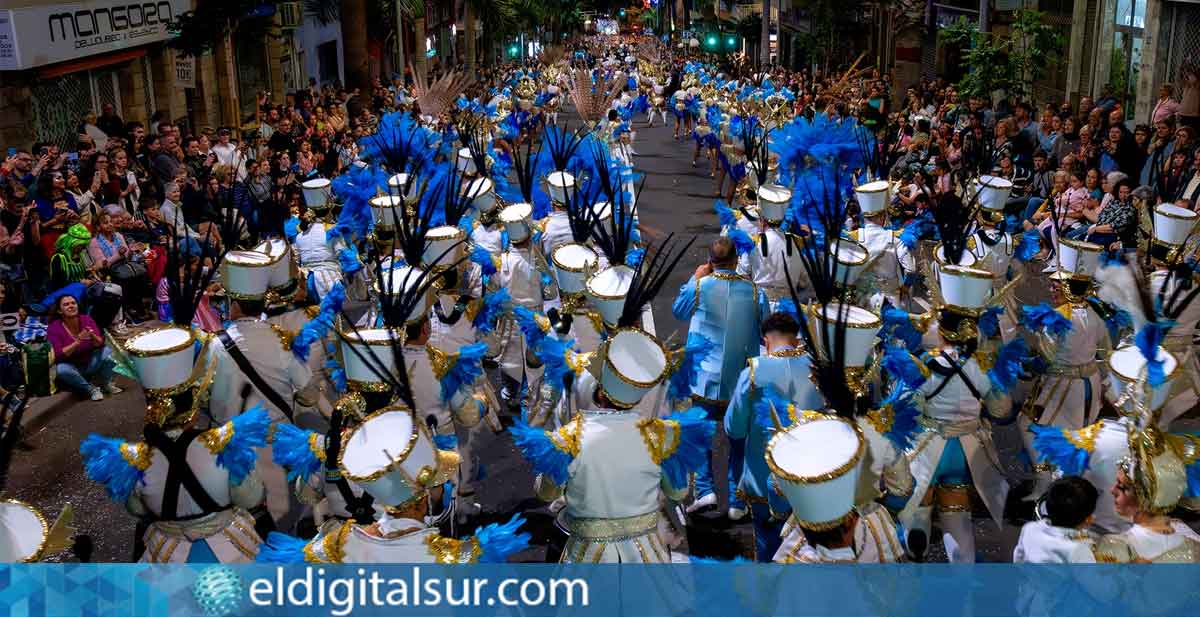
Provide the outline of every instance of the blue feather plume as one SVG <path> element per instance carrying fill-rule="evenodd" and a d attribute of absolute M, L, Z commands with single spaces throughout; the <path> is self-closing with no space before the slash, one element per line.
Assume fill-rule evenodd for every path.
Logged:
<path fill-rule="evenodd" d="M 335 389 L 338 393 L 344 393 L 347 389 L 347 379 L 344 367 L 337 362 L 336 358 L 331 357 L 326 360 L 324 366 L 328 372 L 330 380 L 333 384 Z"/>
<path fill-rule="evenodd" d="M 1089 468 L 1091 452 L 1072 443 L 1067 434 L 1069 430 L 1061 427 L 1032 424 L 1028 428 L 1034 435 L 1032 443 L 1034 448 L 1038 453 L 1041 461 L 1052 463 L 1066 475 L 1081 475 Z"/>
<path fill-rule="evenodd" d="M 292 564 L 305 562 L 305 550 L 309 542 L 296 537 L 272 530 L 261 545 L 255 559 L 256 563 Z"/>
<path fill-rule="evenodd" d="M 790 401 L 774 385 L 767 385 L 757 389 L 755 400 L 753 404 L 754 418 L 759 429 L 768 434 L 772 433 L 777 430 L 772 413 L 772 408 L 780 423 L 782 428 L 788 428 L 793 422 L 792 416 L 789 412 Z"/>
<path fill-rule="evenodd" d="M 978 322 L 980 332 L 987 338 L 993 338 L 1000 335 L 1000 328 L 998 318 L 1005 311 L 1002 305 L 993 305 L 984 310 L 979 319 Z"/>
<path fill-rule="evenodd" d="M 513 316 L 522 332 L 528 347 L 535 350 L 539 350 L 547 334 L 547 330 L 544 330 L 536 318 L 538 314 L 527 308 L 519 305 L 513 306 Z"/>
<path fill-rule="evenodd" d="M 724 200 L 716 200 L 714 207 L 716 213 L 718 217 L 719 223 L 723 228 L 731 228 L 736 227 L 737 220 L 733 210 L 728 206 Z"/>
<path fill-rule="evenodd" d="M 635 269 L 640 265 L 645 253 L 645 248 L 630 248 L 626 254 L 625 265 Z"/>
<path fill-rule="evenodd" d="M 560 486 L 564 485 L 568 478 L 568 467 L 574 458 L 572 454 L 558 448 L 551 439 L 550 434 L 543 429 L 532 427 L 525 423 L 524 419 L 518 419 L 508 430 L 512 436 L 515 444 L 526 460 L 530 462 L 535 472 L 546 476 Z"/>
<path fill-rule="evenodd" d="M 125 503 L 136 486 L 143 481 L 144 471 L 128 462 L 122 452 L 122 446 L 135 447 L 139 444 L 127 444 L 123 440 L 102 436 L 94 433 L 88 435 L 80 444 L 80 451 L 84 460 L 85 470 L 89 478 L 104 485 L 109 496 L 118 503 Z"/>
<path fill-rule="evenodd" d="M 882 406 L 891 406 L 891 423 L 881 432 L 882 436 L 890 441 L 900 450 L 906 450 L 912 446 L 914 437 L 922 430 L 918 420 L 921 413 L 914 398 L 914 391 L 903 387 L 893 388 L 891 393 L 882 402 Z"/>
<path fill-rule="evenodd" d="M 1020 236 L 1020 240 L 1015 248 L 1013 258 L 1022 262 L 1029 262 L 1040 249 L 1040 235 L 1037 229 L 1034 229 L 1023 232 Z"/>
<path fill-rule="evenodd" d="M 882 314 L 883 327 L 882 332 L 884 340 L 897 340 L 902 341 L 906 349 L 911 353 L 918 353 L 921 348 L 922 335 L 913 324 L 907 311 L 894 307 L 888 306 L 883 309 Z"/>
<path fill-rule="evenodd" d="M 737 255 L 747 255 L 755 249 L 755 242 L 746 231 L 735 226 L 728 229 L 728 236 L 734 244 Z"/>
<path fill-rule="evenodd" d="M 299 218 L 292 216 L 284 223 L 284 234 L 288 242 L 294 242 L 298 236 L 300 222 Z"/>
<path fill-rule="evenodd" d="M 679 441 L 673 453 L 661 462 L 661 469 L 672 486 L 679 488 L 688 487 L 688 475 L 700 469 L 706 462 L 710 444 L 716 429 L 715 422 L 707 419 L 707 413 L 701 407 L 693 407 L 684 412 L 672 414 L 665 419 L 666 423 L 677 423 L 679 427 Z"/>
<path fill-rule="evenodd" d="M 319 472 L 324 462 L 311 447 L 314 435 L 319 448 L 324 452 L 324 437 L 313 431 L 305 430 L 286 422 L 281 422 L 276 427 L 272 443 L 272 461 L 287 470 L 287 481 L 291 483 Z"/>
<path fill-rule="evenodd" d="M 905 247 L 911 251 L 916 250 L 920 240 L 931 236 L 936 229 L 931 213 L 927 211 L 914 219 L 904 226 L 898 239 Z"/>
<path fill-rule="evenodd" d="M 1160 358 L 1159 347 L 1164 339 L 1172 324 L 1159 322 L 1147 322 L 1135 336 L 1135 344 L 1146 361 L 1147 371 L 1147 382 L 1153 387 L 1157 387 L 1165 383 L 1166 377 L 1164 366 L 1164 360 Z"/>
<path fill-rule="evenodd" d="M 353 274 L 361 270 L 363 266 L 360 260 L 356 246 L 352 244 L 339 250 L 338 255 L 339 264 L 344 274 L 348 275 Z"/>
<path fill-rule="evenodd" d="M 993 388 L 1002 393 L 1007 393 L 1015 386 L 1020 375 L 1023 362 L 1027 359 L 1030 352 L 1024 338 L 1018 337 L 1008 343 L 1004 344 L 997 353 L 995 364 L 988 372 L 988 376 Z"/>
<path fill-rule="evenodd" d="M 794 318 L 798 323 L 800 322 L 799 313 L 794 301 L 790 298 L 784 298 L 778 301 L 776 312 L 786 313 Z"/>
<path fill-rule="evenodd" d="M 306 362 L 309 356 L 311 345 L 323 339 L 333 326 L 336 318 L 341 312 L 346 295 L 343 283 L 337 282 L 321 301 L 319 312 L 316 317 L 305 324 L 293 340 L 291 346 L 292 353 L 302 362 Z"/>
<path fill-rule="evenodd" d="M 457 434 L 440 434 L 432 436 L 435 447 L 439 450 L 448 451 L 453 451 L 457 450 L 458 444 Z"/>
<path fill-rule="evenodd" d="M 1033 306 L 1027 305 L 1022 307 L 1022 313 L 1020 321 L 1021 325 L 1029 329 L 1040 330 L 1053 337 L 1063 337 L 1072 330 L 1072 321 L 1066 318 L 1053 307 L 1046 302 L 1042 302 Z"/>
<path fill-rule="evenodd" d="M 481 363 L 487 352 L 487 344 L 480 342 L 461 347 L 453 364 L 446 373 L 439 380 L 442 401 L 448 403 L 460 390 L 470 387 L 481 376 L 483 372 Z"/>
<path fill-rule="evenodd" d="M 684 350 L 684 357 L 676 371 L 670 378 L 668 390 L 669 397 L 673 400 L 683 400 L 691 395 L 698 379 L 700 365 L 717 346 L 714 342 L 698 332 L 690 332 Z"/>
<path fill-rule="evenodd" d="M 543 382 L 547 384 L 557 392 L 564 389 L 568 375 L 574 375 L 574 370 L 569 361 L 575 353 L 573 348 L 575 344 L 574 339 L 559 339 L 551 337 L 546 337 L 537 351 L 537 356 L 543 363 Z"/>
<path fill-rule="evenodd" d="M 270 417 L 263 405 L 259 404 L 247 411 L 235 416 L 222 427 L 213 430 L 232 431 L 232 435 L 226 442 L 222 450 L 217 454 L 216 461 L 218 465 L 228 470 L 233 485 L 239 485 L 254 468 L 257 455 L 255 449 L 266 445 L 271 422 Z"/>
<path fill-rule="evenodd" d="M 487 334 L 493 331 L 499 318 L 511 309 L 512 305 L 511 296 L 506 288 L 502 288 L 485 294 L 482 300 L 482 305 L 472 321 L 473 327 L 480 333 Z"/>
<path fill-rule="evenodd" d="M 470 262 L 480 265 L 483 277 L 489 277 L 497 272 L 497 268 L 491 254 L 483 247 L 477 245 L 472 250 L 470 256 Z"/>
<path fill-rule="evenodd" d="M 883 358 L 881 364 L 882 368 L 894 379 L 907 388 L 914 389 L 920 388 L 927 380 L 924 370 L 924 365 L 905 348 L 901 346 L 886 344 L 884 348 Z"/>
<path fill-rule="evenodd" d="M 523 532 L 517 533 L 526 521 L 521 514 L 515 514 L 508 522 L 503 524 L 495 523 L 485 526 L 476 533 L 475 537 L 482 551 L 479 559 L 479 563 L 505 563 L 510 556 L 527 548 L 531 539 L 531 534 Z"/>

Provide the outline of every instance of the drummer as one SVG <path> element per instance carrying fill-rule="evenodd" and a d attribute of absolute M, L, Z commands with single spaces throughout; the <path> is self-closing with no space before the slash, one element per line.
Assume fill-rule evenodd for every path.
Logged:
<path fill-rule="evenodd" d="M 861 304 L 875 311 L 880 311 L 885 303 L 898 308 L 903 308 L 908 289 L 907 281 L 916 273 L 916 264 L 913 254 L 899 238 L 899 231 L 888 228 L 888 197 L 890 185 L 887 181 L 880 180 L 862 185 L 854 189 L 863 219 L 863 226 L 851 233 L 851 238 L 864 246 L 868 252 L 869 265 L 856 281 L 855 288 Z"/>

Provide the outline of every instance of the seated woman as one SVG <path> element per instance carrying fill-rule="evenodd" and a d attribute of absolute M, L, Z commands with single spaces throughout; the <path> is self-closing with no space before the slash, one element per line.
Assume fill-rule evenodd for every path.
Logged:
<path fill-rule="evenodd" d="M 1057 246 L 1057 235 L 1061 232 L 1069 235 L 1069 231 L 1080 223 L 1083 217 L 1084 210 L 1088 202 L 1088 195 L 1079 172 L 1074 171 L 1069 174 L 1069 187 L 1054 198 L 1052 208 L 1044 208 L 1033 214 L 1031 219 L 1025 221 L 1026 229 L 1037 228 L 1043 240 L 1043 246 L 1050 247 L 1041 251 L 1038 258 L 1048 258 L 1052 252 L 1052 247 Z"/>
<path fill-rule="evenodd" d="M 1086 229 L 1085 239 L 1090 242 L 1104 246 L 1109 250 L 1137 251 L 1138 214 L 1132 198 L 1133 189 L 1130 181 L 1126 179 L 1119 182 L 1112 192 L 1116 196 L 1103 206 L 1095 209 L 1088 209 L 1083 212 L 1085 218 L 1091 223 Z"/>
<path fill-rule="evenodd" d="M 83 396 L 89 396 L 94 401 L 101 401 L 105 394 L 116 394 L 122 391 L 112 382 L 114 364 L 100 329 L 92 318 L 80 313 L 78 303 L 73 296 L 65 295 L 58 298 L 54 306 L 57 317 L 47 328 L 47 337 L 53 348 L 58 382 L 61 387 Z M 101 383 L 98 388 L 94 382 Z"/>
<path fill-rule="evenodd" d="M 211 305 L 210 300 L 211 293 L 218 287 L 219 283 L 212 283 L 209 290 L 206 290 L 195 311 L 192 325 L 211 333 L 220 332 L 223 328 L 221 316 Z M 179 268 L 179 281 L 187 277 L 195 276 L 195 271 L 202 266 L 200 245 L 195 242 L 187 242 L 180 246 L 179 251 L 187 258 L 181 260 Z M 163 276 L 156 285 L 155 298 L 158 320 L 165 322 L 172 322 L 172 308 L 170 302 L 170 276 Z"/>
<path fill-rule="evenodd" d="M 121 233 L 115 230 L 115 218 L 105 210 L 98 215 L 97 231 L 90 243 L 88 249 L 94 270 L 101 276 L 107 276 L 122 287 L 123 307 L 128 318 L 134 322 L 143 322 L 146 318 L 142 304 L 148 295 L 147 270 L 141 254 L 144 247 L 129 244 Z"/>

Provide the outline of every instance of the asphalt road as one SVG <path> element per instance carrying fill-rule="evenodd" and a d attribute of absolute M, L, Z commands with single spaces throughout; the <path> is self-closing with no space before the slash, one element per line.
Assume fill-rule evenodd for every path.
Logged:
<path fill-rule="evenodd" d="M 123 380 L 127 392 L 100 402 L 77 401 L 48 418 L 48 425 L 27 435 L 24 448 L 16 453 L 6 495 L 38 506 L 51 520 L 68 501 L 75 508 L 77 529 L 94 538 L 94 561 L 129 561 L 135 522 L 121 506 L 110 501 L 103 488 L 85 477 L 78 449 L 79 441 L 90 432 L 139 440 L 145 400 L 138 388 Z M 687 328 L 671 316 L 670 304 L 679 287 L 705 258 L 708 242 L 720 231 L 712 209 L 715 187 L 703 159 L 697 169 L 691 166 L 692 141 L 673 142 L 669 127 L 645 128 L 642 119 L 637 122 L 635 167 L 647 177 L 638 205 L 644 238 L 659 242 L 668 233 L 699 237 L 653 304 L 657 334 L 678 346 Z M 555 559 L 561 536 L 554 527 L 552 516 L 533 495 L 531 469 L 516 451 L 506 433 L 486 436 L 481 445 L 484 479 L 477 497 L 484 511 L 464 526 L 444 531 L 458 535 L 467 534 L 477 525 L 509 518 L 513 512 L 524 511 L 536 545 L 518 557 L 525 561 Z M 751 554 L 752 540 L 748 522 L 736 524 L 714 512 L 693 518 L 685 546 L 689 553 L 725 558 Z M 977 548 L 982 561 L 1009 561 L 1022 519 L 1027 520 L 1029 506 L 1019 500 L 1023 492 L 1016 489 L 1010 497 L 1006 525 L 999 530 L 980 508 L 976 510 Z M 1015 426 L 997 428 L 996 436 L 1011 484 L 1018 487 L 1024 478 L 1016 456 L 1020 444 Z M 1033 280 L 1017 290 L 1022 302 L 1032 303 L 1045 299 L 1045 288 Z M 939 534 L 935 533 L 930 557 L 934 560 L 944 560 Z"/>

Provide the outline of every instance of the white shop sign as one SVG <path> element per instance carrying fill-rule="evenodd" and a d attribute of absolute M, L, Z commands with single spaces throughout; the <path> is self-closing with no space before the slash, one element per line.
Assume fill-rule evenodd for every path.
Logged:
<path fill-rule="evenodd" d="M 182 55 L 177 53 L 175 57 L 175 72 L 174 83 L 176 88 L 196 88 L 195 76 L 196 66 L 195 57 Z"/>
<path fill-rule="evenodd" d="M 167 24 L 192 7 L 192 0 L 85 0 L 77 2 L 15 8 L 0 11 L 0 70 L 20 70 L 135 47 L 168 39 Z"/>

